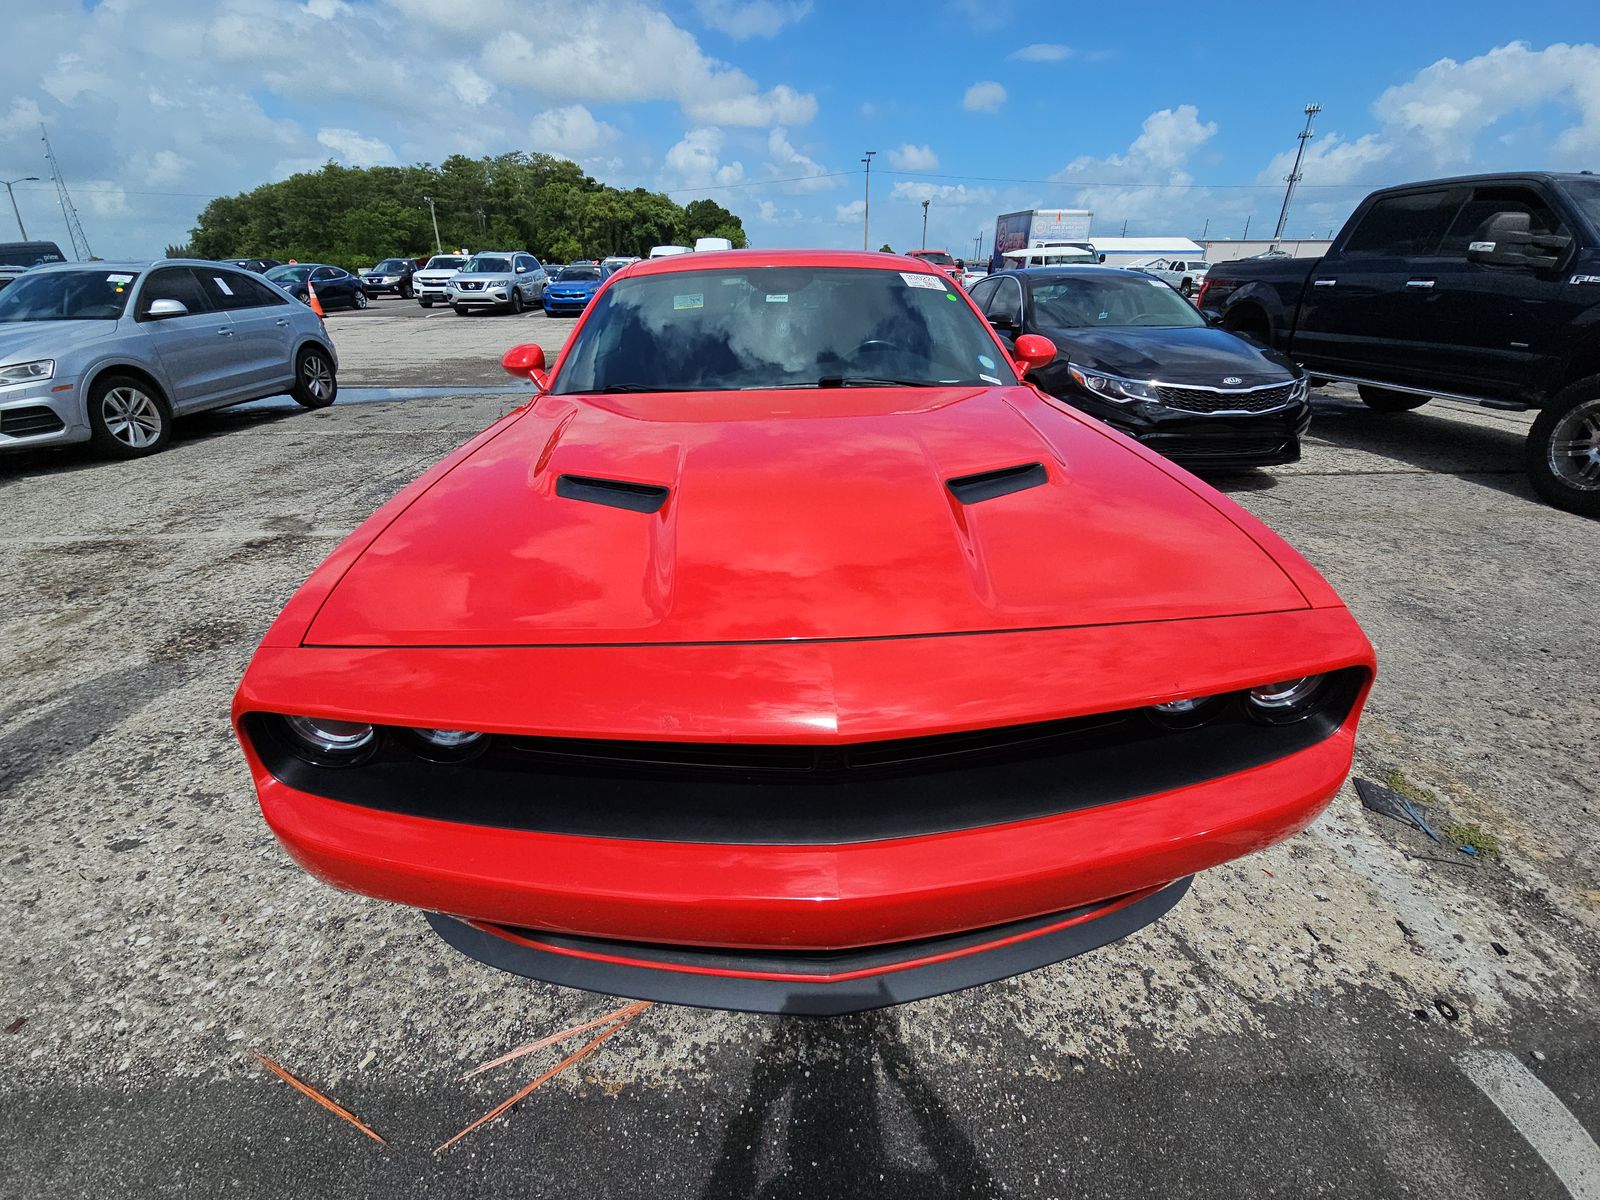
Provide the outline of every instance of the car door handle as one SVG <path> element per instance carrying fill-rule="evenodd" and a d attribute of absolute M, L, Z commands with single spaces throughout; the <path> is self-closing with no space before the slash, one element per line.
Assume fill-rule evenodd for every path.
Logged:
<path fill-rule="evenodd" d="M 217 332 L 219 336 L 233 336 L 234 331 L 230 328 L 219 328 Z"/>
<path fill-rule="evenodd" d="M 1326 278 L 1324 279 L 1318 279 L 1313 281 L 1313 286 L 1318 287 L 1331 287 L 1336 285 L 1337 279 Z"/>
<path fill-rule="evenodd" d="M 1435 280 L 1431 279 L 1411 279 L 1406 282 L 1405 287 L 1408 289 L 1429 289 L 1433 288 L 1435 284 Z"/>
<path fill-rule="evenodd" d="M 276 325 L 284 327 L 290 326 L 291 322 L 286 318 L 280 318 L 275 321 Z"/>

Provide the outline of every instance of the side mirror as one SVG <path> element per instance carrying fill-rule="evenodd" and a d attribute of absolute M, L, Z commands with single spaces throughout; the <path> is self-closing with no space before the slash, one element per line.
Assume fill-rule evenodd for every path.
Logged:
<path fill-rule="evenodd" d="M 145 314 L 148 319 L 157 320 L 166 319 L 188 315 L 189 310 L 182 302 L 171 299 L 157 299 L 150 304 Z"/>
<path fill-rule="evenodd" d="M 1005 333 L 1012 333 L 1017 329 L 1016 321 L 1007 313 L 990 314 L 987 319 L 992 328 Z"/>
<path fill-rule="evenodd" d="M 1555 267 L 1571 244 L 1571 238 L 1561 235 L 1532 233 L 1530 216 L 1527 212 L 1504 211 L 1493 215 L 1483 222 L 1467 249 L 1467 261 L 1487 266 L 1546 269 Z"/>
<path fill-rule="evenodd" d="M 1102 264 L 1106 263 L 1107 258 L 1106 254 L 1100 253 L 1097 257 L 1097 261 Z"/>
<path fill-rule="evenodd" d="M 515 268 L 515 272 L 519 274 L 526 273 L 528 270 L 528 268 L 520 265 Z"/>
<path fill-rule="evenodd" d="M 513 377 L 530 379 L 541 392 L 547 391 L 548 380 L 545 370 L 545 355 L 542 346 L 530 343 L 518 345 L 507 351 L 502 358 L 502 367 Z"/>
<path fill-rule="evenodd" d="M 1023 334 L 1016 339 L 1012 353 L 1012 357 L 1022 369 L 1024 375 L 1045 366 L 1056 357 L 1057 349 L 1055 345 L 1049 338 L 1036 334 Z"/>

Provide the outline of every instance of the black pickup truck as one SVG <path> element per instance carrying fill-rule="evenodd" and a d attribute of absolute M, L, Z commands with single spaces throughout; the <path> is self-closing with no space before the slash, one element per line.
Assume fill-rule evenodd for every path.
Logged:
<path fill-rule="evenodd" d="M 1314 378 L 1355 383 L 1365 404 L 1378 412 L 1403 412 L 1438 396 L 1512 410 L 1541 409 L 1528 438 L 1525 465 L 1534 488 L 1552 505 L 1600 517 L 1600 175 L 1531 173 L 1441 179 L 1384 189 L 1365 198 L 1321 259 L 1273 257 L 1216 264 L 1208 272 L 1196 302 L 1211 321 L 1292 355 Z"/>

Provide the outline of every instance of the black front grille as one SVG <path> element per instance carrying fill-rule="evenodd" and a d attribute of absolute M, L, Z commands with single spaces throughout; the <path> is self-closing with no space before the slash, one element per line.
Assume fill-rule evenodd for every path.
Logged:
<path fill-rule="evenodd" d="M 40 405 L 17 408 L 0 412 L 0 434 L 15 437 L 23 437 L 60 432 L 65 426 L 64 421 L 55 411 L 47 406 Z"/>
<path fill-rule="evenodd" d="M 1286 444 L 1283 438 L 1239 438 L 1212 440 L 1207 439 L 1175 437 L 1163 443 L 1162 451 L 1187 460 L 1218 459 L 1230 459 L 1273 455 L 1283 451 Z"/>
<path fill-rule="evenodd" d="M 461 281 L 456 284 L 458 290 L 469 291 L 481 290 L 484 286 L 483 282 L 469 281 Z"/>
<path fill-rule="evenodd" d="M 624 741 L 585 738 L 495 737 L 478 757 L 462 762 L 434 762 L 418 756 L 415 741 L 402 730 L 383 729 L 370 759 L 355 766 L 320 766 L 295 755 L 280 718 L 264 713 L 247 714 L 243 727 L 270 772 L 294 788 L 333 800 L 437 820 L 541 832 L 649 841 L 736 844 L 838 844 L 932 834 L 1038 818 L 1177 789 L 1272 762 L 1324 740 L 1345 720 L 1365 675 L 1354 668 L 1337 673 L 1317 711 L 1295 725 L 1261 725 L 1235 700 L 1198 728 L 1169 729 L 1138 708 L 1058 721 L 850 744 L 758 744 Z"/>
<path fill-rule="evenodd" d="M 1172 386 L 1160 386 L 1157 390 L 1160 402 L 1168 408 L 1197 413 L 1242 412 L 1256 413 L 1269 411 L 1282 407 L 1290 401 L 1296 388 L 1295 383 L 1240 392 L 1220 392 L 1203 388 Z"/>

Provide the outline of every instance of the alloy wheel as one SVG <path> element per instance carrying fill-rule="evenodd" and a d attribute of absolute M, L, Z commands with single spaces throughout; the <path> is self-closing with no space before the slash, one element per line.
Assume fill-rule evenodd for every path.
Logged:
<path fill-rule="evenodd" d="M 1600 491 L 1600 397 L 1577 406 L 1562 419 L 1553 431 L 1548 446 L 1548 459 L 1552 473 L 1569 486 L 1586 491 Z"/>
<path fill-rule="evenodd" d="M 333 393 L 333 376 L 328 364 L 319 354 L 312 353 L 305 356 L 302 362 L 301 369 L 302 378 L 307 392 L 318 402 L 329 400 Z"/>
<path fill-rule="evenodd" d="M 106 429 L 117 441 L 133 449 L 146 449 L 159 439 L 163 424 L 163 417 L 158 404 L 150 395 L 133 387 L 119 386 L 108 391 L 101 402 L 101 411 Z"/>

